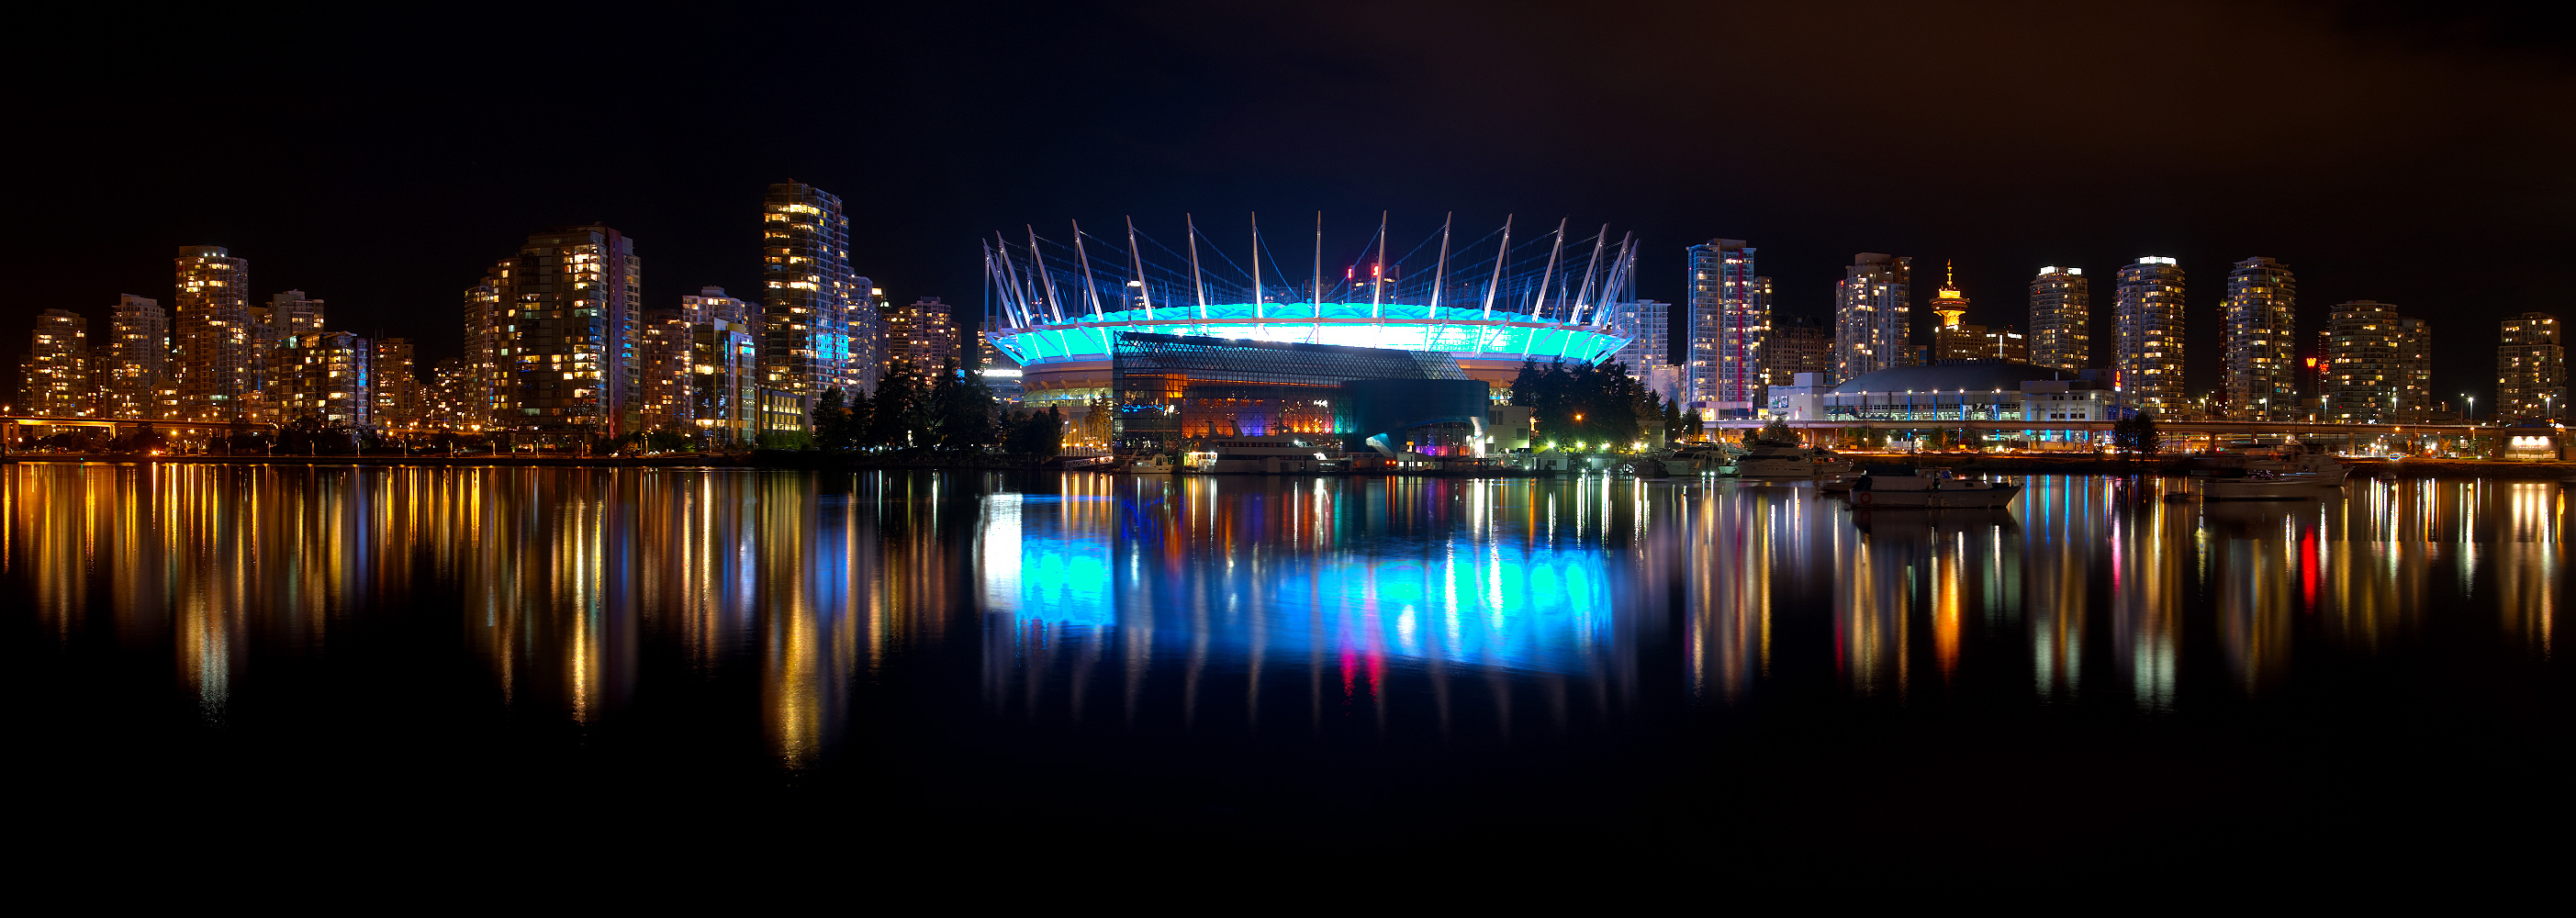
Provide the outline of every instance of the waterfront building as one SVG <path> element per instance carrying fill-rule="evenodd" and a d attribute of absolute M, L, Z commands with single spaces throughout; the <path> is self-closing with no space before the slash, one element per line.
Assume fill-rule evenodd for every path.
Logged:
<path fill-rule="evenodd" d="M 280 423 L 311 419 L 332 427 L 366 427 L 371 425 L 371 342 L 347 332 L 317 332 L 287 336 L 279 340 L 279 346 L 264 355 L 264 376 L 268 381 L 263 400 L 273 408 Z"/>
<path fill-rule="evenodd" d="M 406 338 L 386 338 L 373 342 L 368 366 L 372 391 L 370 419 L 375 426 L 387 429 L 418 426 L 423 410 L 422 386 L 416 374 L 414 347 Z"/>
<path fill-rule="evenodd" d="M 647 310 L 639 327 L 639 396 L 637 404 L 637 430 L 648 431 L 687 425 L 693 418 L 691 394 L 693 326 L 680 308 Z"/>
<path fill-rule="evenodd" d="M 1766 384 L 1772 386 L 1793 385 L 1799 373 L 1824 374 L 1826 385 L 1834 382 L 1833 367 L 1834 330 L 1810 317 L 1801 316 L 1783 321 L 1775 321 L 1765 348 Z"/>
<path fill-rule="evenodd" d="M 811 186 L 792 182 L 769 185 L 762 212 L 765 289 L 760 323 L 762 386 L 810 399 L 831 388 L 873 389 L 872 366 L 854 361 L 853 346 L 866 347 L 867 339 L 854 339 L 852 320 L 869 290 L 849 266 L 848 221 L 840 198 Z"/>
<path fill-rule="evenodd" d="M 85 418 L 96 414 L 95 385 L 85 317 L 69 310 L 49 308 L 39 315 L 30 336 L 30 345 L 20 361 L 22 385 L 18 409 L 24 413 L 50 417 Z"/>
<path fill-rule="evenodd" d="M 2363 300 L 2338 304 L 2331 313 L 2328 420 L 2347 423 L 2387 423 L 2396 420 L 2402 406 L 2403 369 L 2401 365 L 2401 318 L 2393 305 Z"/>
<path fill-rule="evenodd" d="M 1950 421 L 2023 421 L 2027 429 L 1980 434 L 1988 442 L 2016 442 L 2039 449 L 2091 449 L 2095 435 L 2083 429 L 2050 426 L 2057 421 L 2097 422 L 2115 418 L 2115 393 L 2094 374 L 1979 358 L 1881 370 L 1827 388 L 1822 377 L 1808 375 L 1774 402 L 1775 415 L 1792 420 L 1923 421 L 1928 431 Z"/>
<path fill-rule="evenodd" d="M 462 303 L 463 367 L 468 386 L 459 393 L 464 400 L 455 403 L 452 421 L 457 429 L 480 430 L 495 426 L 496 419 L 507 412 L 511 389 L 501 363 L 510 348 L 508 337 L 511 326 L 508 310 L 502 304 L 503 290 L 515 265 L 515 259 L 501 261 L 490 268 L 480 282 L 464 291 Z"/>
<path fill-rule="evenodd" d="M 170 337 L 168 312 L 153 299 L 123 293 L 110 321 L 105 353 L 99 360 L 101 400 L 100 412 L 107 417 L 153 419 L 164 417 L 160 394 L 169 381 Z"/>
<path fill-rule="evenodd" d="M 951 307 L 938 297 L 923 297 L 909 306 L 894 311 L 885 318 L 884 350 L 887 372 L 899 362 L 908 367 L 920 387 L 934 385 L 938 374 L 946 364 L 959 359 L 959 332 Z"/>
<path fill-rule="evenodd" d="M 1691 276 L 1689 315 L 1690 322 L 1687 385 L 1691 405 L 1705 418 L 1747 416 L 1760 401 L 1763 381 L 1763 344 L 1769 324 L 1768 284 L 1755 276 L 1757 251 L 1742 240 L 1714 239 L 1687 249 Z"/>
<path fill-rule="evenodd" d="M 177 295 L 174 322 L 174 373 L 179 405 L 175 417 L 193 420 L 231 420 L 240 416 L 244 397 L 258 388 L 259 357 L 255 348 L 255 330 L 247 298 L 248 270 L 247 260 L 230 256 L 225 248 L 214 246 L 182 246 L 175 261 Z"/>
<path fill-rule="evenodd" d="M 496 352 L 492 427 L 563 443 L 620 436 L 629 428 L 640 384 L 637 326 L 640 322 L 641 268 L 632 240 L 611 227 L 592 225 L 553 229 L 530 236 L 520 252 L 486 280 L 494 295 L 481 317 L 483 345 Z M 469 292 L 469 318 L 475 314 L 474 294 Z"/>
<path fill-rule="evenodd" d="M 2544 313 L 2524 313 L 2501 322 L 2501 338 L 2496 357 L 2497 388 L 2493 415 L 2498 422 L 2557 421 L 2566 413 L 2566 357 L 2558 319 Z"/>
<path fill-rule="evenodd" d="M 2298 403 L 2294 330 L 2295 277 L 2292 271 L 2272 258 L 2254 257 L 2235 263 L 2229 276 L 2225 313 L 2225 400 L 2230 418 L 2249 420 L 2292 420 L 2301 416 Z"/>
<path fill-rule="evenodd" d="M 724 445 L 753 442 L 762 423 L 760 374 L 755 336 L 747 325 L 718 317 L 690 325 L 689 419 L 710 439 Z"/>
<path fill-rule="evenodd" d="M 473 430 L 482 427 L 488 375 L 462 359 L 446 358 L 434 365 L 431 376 L 424 387 L 421 426 L 452 430 Z"/>
<path fill-rule="evenodd" d="M 2435 398 L 2432 389 L 2431 331 L 2426 320 L 2401 316 L 2398 320 L 2397 352 L 2396 356 L 2398 401 L 2397 420 L 2407 423 L 2422 423 L 2447 410 L 2447 402 Z"/>
<path fill-rule="evenodd" d="M 2147 256 L 2119 270 L 2115 298 L 2115 382 L 2128 408 L 2151 411 L 2160 416 L 2175 417 L 2189 404 L 2184 389 L 2184 273 L 2173 257 Z"/>
<path fill-rule="evenodd" d="M 1859 253 L 1846 271 L 1846 276 L 1836 283 L 1834 371 L 1837 379 L 1849 380 L 1861 375 L 1903 365 L 1908 362 L 1911 258 L 1877 253 Z"/>
<path fill-rule="evenodd" d="M 2070 371 L 2091 367 L 2089 323 L 2089 282 L 2080 267 L 2048 266 L 2041 268 L 2030 286 L 2029 349 L 2031 362 L 2039 366 Z"/>

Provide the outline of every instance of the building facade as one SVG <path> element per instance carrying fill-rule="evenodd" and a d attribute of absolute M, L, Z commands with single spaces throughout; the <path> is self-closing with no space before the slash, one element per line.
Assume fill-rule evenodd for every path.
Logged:
<path fill-rule="evenodd" d="M 173 375 L 179 404 L 175 417 L 193 420 L 230 420 L 240 416 L 245 397 L 257 390 L 259 359 L 248 301 L 248 265 L 245 259 L 230 256 L 224 248 L 212 246 L 182 246 L 175 261 L 177 294 L 174 327 Z"/>
<path fill-rule="evenodd" d="M 2298 402 L 2295 336 L 2295 276 L 2290 269 L 2271 258 L 2254 257 L 2235 263 L 2229 276 L 2225 313 L 2225 394 L 2228 417 L 2244 420 L 2293 420 L 2303 416 Z"/>
<path fill-rule="evenodd" d="M 690 425 L 694 418 L 692 388 L 692 323 L 684 316 L 685 309 L 648 309 L 639 328 L 639 369 L 638 430 L 651 431 Z"/>
<path fill-rule="evenodd" d="M 2421 423 L 2432 419 L 2435 414 L 2443 411 L 2447 404 L 2435 397 L 2432 389 L 2431 330 L 2426 320 L 2401 316 L 2398 321 L 2397 360 L 2398 406 L 2396 420 L 2405 423 Z"/>
<path fill-rule="evenodd" d="M 1822 374 L 1826 385 L 1833 384 L 1834 330 L 1829 326 L 1804 316 L 1785 320 L 1775 320 L 1766 345 L 1766 384 L 1772 386 L 1794 385 L 1798 373 Z"/>
<path fill-rule="evenodd" d="M 2493 415 L 2498 422 L 2559 421 L 2566 413 L 2566 358 L 2559 323 L 2556 317 L 2540 313 L 2525 313 L 2501 322 L 2501 337 L 2496 360 L 2497 388 Z"/>
<path fill-rule="evenodd" d="M 2173 257 L 2147 256 L 2120 269 L 2115 297 L 2115 381 L 2127 407 L 2171 417 L 2188 404 L 2184 384 L 2184 272 Z"/>
<path fill-rule="evenodd" d="M 1670 330 L 1671 304 L 1649 299 L 1639 299 L 1633 316 L 1634 334 L 1629 344 L 1621 349 L 1614 359 L 1626 367 L 1631 375 L 1644 379 L 1655 370 L 1673 363 L 1669 350 L 1671 342 Z"/>
<path fill-rule="evenodd" d="M 950 306 L 937 297 L 924 297 L 908 306 L 895 310 L 886 317 L 883 341 L 887 363 L 883 370 L 890 373 L 899 365 L 912 375 L 919 386 L 927 387 L 935 382 L 938 374 L 947 363 L 959 360 L 959 331 Z"/>
<path fill-rule="evenodd" d="M 1742 240 L 1715 239 L 1688 248 L 1691 278 L 1689 315 L 1689 351 L 1685 383 L 1691 404 L 1704 418 L 1745 417 L 1762 403 L 1761 388 L 1766 380 L 1762 353 L 1770 323 L 1768 280 L 1755 276 L 1757 251 Z"/>
<path fill-rule="evenodd" d="M 1877 253 L 1859 253 L 1836 286 L 1834 366 L 1835 379 L 1845 380 L 1908 363 L 1911 258 Z"/>
<path fill-rule="evenodd" d="M 2388 423 L 2396 420 L 2402 407 L 2403 369 L 2401 365 L 2401 318 L 2393 305 L 2364 300 L 2338 304 L 2331 312 L 2327 420 L 2348 423 Z"/>
<path fill-rule="evenodd" d="M 2080 267 L 2047 266 L 2042 268 L 2031 283 L 2028 343 L 2029 362 L 2039 366 L 2068 371 L 2075 371 L 2091 367 L 2089 321 L 2089 282 Z"/>
<path fill-rule="evenodd" d="M 99 362 L 101 398 L 100 412 L 111 418 L 159 419 L 167 416 L 163 406 L 163 391 L 169 387 L 171 345 L 168 312 L 153 299 L 126 294 L 121 296 L 111 319 L 105 351 Z"/>
<path fill-rule="evenodd" d="M 414 348 L 406 338 L 386 338 L 373 342 L 368 367 L 372 392 L 370 398 L 370 421 L 376 427 L 389 429 L 416 427 L 424 411 L 422 387 L 416 373 Z"/>
<path fill-rule="evenodd" d="M 754 442 L 764 419 L 761 409 L 760 366 L 756 352 L 756 337 L 746 325 L 719 318 L 691 325 L 690 419 L 709 439 L 726 444 Z"/>
<path fill-rule="evenodd" d="M 528 434 L 559 444 L 620 436 L 631 427 L 640 383 L 637 327 L 640 323 L 641 267 L 632 240 L 608 226 L 563 227 L 532 235 L 517 255 L 486 280 L 494 300 L 480 317 L 482 338 L 495 360 L 492 429 Z M 469 321 L 475 320 L 474 295 L 469 293 Z"/>
<path fill-rule="evenodd" d="M 873 389 L 872 365 L 861 365 L 852 358 L 854 344 L 864 350 L 868 339 L 853 340 L 852 320 L 869 290 L 850 268 L 847 238 L 848 221 L 838 197 L 808 185 L 793 182 L 770 185 L 763 203 L 762 222 L 765 285 L 760 333 L 763 386 L 813 399 L 829 388 Z"/>
<path fill-rule="evenodd" d="M 47 417 L 84 418 L 97 414 L 96 389 L 85 317 L 69 310 L 49 309 L 38 315 L 20 366 L 22 383 L 18 411 Z"/>
<path fill-rule="evenodd" d="M 371 342 L 346 332 L 323 332 L 288 336 L 279 340 L 279 346 L 264 355 L 266 386 L 264 398 L 274 409 L 280 422 L 314 421 L 330 427 L 364 428 L 372 425 Z"/>

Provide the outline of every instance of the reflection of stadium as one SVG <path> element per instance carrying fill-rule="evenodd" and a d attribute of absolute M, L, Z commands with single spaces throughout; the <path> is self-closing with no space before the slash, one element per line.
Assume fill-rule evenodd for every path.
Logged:
<path fill-rule="evenodd" d="M 1609 246 L 1607 228 L 1588 238 L 1569 238 L 1564 224 L 1514 245 L 1509 222 L 1478 240 L 1453 240 L 1446 225 L 1405 253 L 1391 254 L 1384 224 L 1357 258 L 1336 264 L 1342 277 L 1328 276 L 1319 229 L 1310 270 L 1289 274 L 1254 228 L 1248 268 L 1228 257 L 1193 223 L 1179 252 L 1124 226 L 1122 241 L 1076 231 L 1069 246 L 1028 233 L 1025 243 L 997 236 L 985 244 L 988 284 L 984 337 L 1023 369 L 1028 403 L 1080 405 L 1110 397 L 1113 335 L 1121 331 L 1448 353 L 1468 377 L 1505 387 L 1525 359 L 1597 362 L 1607 359 L 1635 336 L 1634 241 Z"/>

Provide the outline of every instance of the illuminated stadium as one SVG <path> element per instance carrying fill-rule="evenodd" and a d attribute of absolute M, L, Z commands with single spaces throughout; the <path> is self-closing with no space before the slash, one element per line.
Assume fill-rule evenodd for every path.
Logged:
<path fill-rule="evenodd" d="M 984 338 L 1021 368 L 1029 403 L 1083 403 L 1110 396 L 1112 334 L 1122 331 L 1449 353 L 1470 377 L 1504 387 L 1525 360 L 1603 362 L 1635 339 L 1634 240 L 1603 229 L 1587 237 L 1571 237 L 1566 224 L 1534 234 L 1507 221 L 1479 237 L 1466 237 L 1445 221 L 1409 247 L 1392 243 L 1384 220 L 1360 252 L 1326 252 L 1320 215 L 1310 239 L 1303 225 L 1283 237 L 1265 235 L 1257 221 L 1248 221 L 1232 256 L 1189 217 L 1178 246 L 1158 242 L 1128 222 L 1109 235 L 1089 233 L 1076 223 L 1064 243 L 1027 231 L 1022 239 L 999 233 L 983 243 L 988 276 Z M 1271 243 L 1288 240 L 1285 254 Z"/>

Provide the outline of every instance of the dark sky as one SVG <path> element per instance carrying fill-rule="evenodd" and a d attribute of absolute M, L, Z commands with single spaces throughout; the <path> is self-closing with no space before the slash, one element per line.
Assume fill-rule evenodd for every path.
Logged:
<path fill-rule="evenodd" d="M 899 302 L 923 295 L 980 300 L 978 236 L 1031 223 L 1058 239 L 1068 216 L 1107 228 L 1124 215 L 1171 243 L 1191 211 L 1223 238 L 1253 210 L 1290 227 L 1327 212 L 1330 258 L 1348 259 L 1390 209 L 1399 248 L 1428 234 L 1449 210 L 1470 239 L 1515 212 L 1526 226 L 1572 222 L 1640 234 L 1642 295 L 1680 299 L 1684 245 L 1719 235 L 1753 241 L 1784 313 L 1822 315 L 1839 269 L 1859 250 L 1956 260 L 1977 323 L 2024 324 L 2028 275 L 2045 263 L 2087 267 L 2104 317 L 2113 270 L 2142 254 L 2176 255 L 2188 272 L 2194 388 L 2217 384 L 2219 303 L 2229 262 L 2257 254 L 2283 259 L 2298 272 L 2302 347 L 2336 301 L 2377 298 L 2435 322 L 2438 386 L 2488 397 L 2495 319 L 2524 309 L 2576 313 L 2565 277 L 2576 265 L 2576 54 L 2568 14 L 2389 4 L 1394 5 L 1309 3 L 1262 13 L 1220 4 L 922 4 L 890 9 L 773 3 L 700 9 L 395 6 L 257 14 L 222 4 L 185 17 L 126 12 L 29 24 L 9 61 L 5 271 L 15 287 L 0 314 L 14 352 L 36 311 L 68 306 L 103 321 L 118 292 L 170 298 L 173 247 L 216 243 L 250 260 L 256 297 L 292 287 L 329 300 L 334 327 L 415 338 L 428 359 L 455 353 L 459 292 L 534 229 L 601 220 L 637 239 L 651 305 L 713 283 L 749 292 L 757 275 L 757 207 L 765 184 L 795 177 L 849 201 L 855 261 Z"/>

